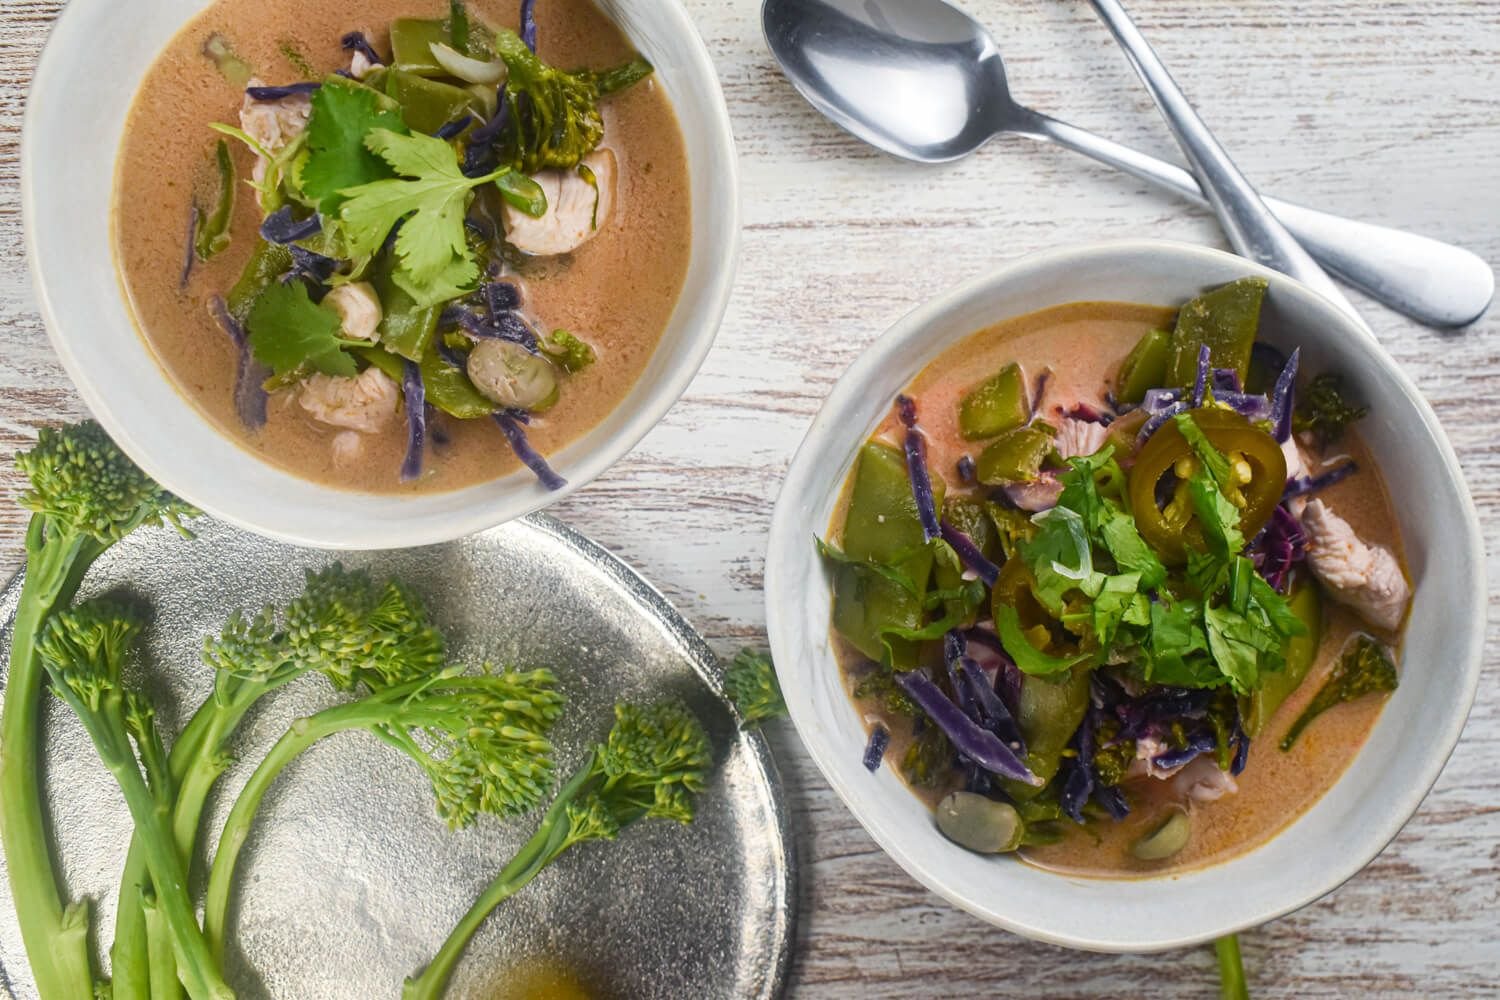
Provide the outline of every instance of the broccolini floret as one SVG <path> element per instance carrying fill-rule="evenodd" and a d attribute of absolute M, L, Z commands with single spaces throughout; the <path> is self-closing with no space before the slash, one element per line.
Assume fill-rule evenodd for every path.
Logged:
<path fill-rule="evenodd" d="M 188 889 L 185 863 L 175 846 L 168 821 L 164 756 L 152 713 L 142 694 L 126 688 L 121 675 L 126 656 L 142 625 L 139 616 L 127 606 L 101 598 L 52 615 L 38 641 L 37 654 L 51 678 L 54 690 L 70 707 L 85 727 L 100 757 L 117 782 L 142 841 L 153 886 L 155 904 L 171 938 L 181 980 L 193 999 L 234 998 L 199 927 Z"/>
<path fill-rule="evenodd" d="M 1323 448 L 1337 442 L 1348 427 L 1368 414 L 1368 408 L 1351 401 L 1342 377 L 1336 374 L 1324 373 L 1314 378 L 1302 394 L 1296 406 L 1292 427 L 1297 433 L 1311 433 Z"/>
<path fill-rule="evenodd" d="M 445 668 L 372 693 L 356 701 L 331 708 L 295 722 L 260 762 L 235 802 L 221 834 L 209 878 L 204 911 L 204 928 L 217 954 L 222 954 L 235 866 L 265 794 L 286 766 L 324 737 L 351 730 L 366 730 L 407 755 L 423 769 L 432 786 L 439 814 L 453 828 L 469 825 L 481 812 L 512 817 L 536 807 L 552 782 L 551 744 L 546 734 L 561 711 L 562 703 L 549 670 L 465 673 L 459 668 Z"/>
<path fill-rule="evenodd" d="M 21 933 L 40 993 L 43 998 L 88 996 L 93 988 L 88 943 L 88 911 L 85 903 L 65 904 L 49 846 L 42 803 L 39 764 L 39 710 L 43 671 L 36 659 L 35 642 L 46 619 L 55 609 L 68 606 L 89 568 L 109 547 L 142 525 L 170 524 L 186 536 L 182 522 L 196 512 L 160 487 L 133 464 L 95 422 L 41 430 L 35 447 L 16 456 L 16 466 L 30 481 L 19 502 L 33 512 L 26 538 L 26 570 L 15 617 L 3 715 L 0 719 L 0 835 Z"/>
<path fill-rule="evenodd" d="M 1386 650 L 1369 635 L 1359 635 L 1351 646 L 1344 651 L 1321 687 L 1287 732 L 1280 743 L 1280 750 L 1288 751 L 1307 726 L 1320 714 L 1342 703 L 1355 700 L 1368 694 L 1393 692 L 1398 684 L 1397 670 Z"/>
<path fill-rule="evenodd" d="M 785 717 L 787 709 L 776 675 L 774 665 L 769 657 L 749 648 L 741 650 L 725 675 L 725 690 L 747 727 L 766 720 Z"/>
<path fill-rule="evenodd" d="M 710 742 L 700 723 L 685 706 L 673 700 L 645 706 L 622 703 L 615 707 L 615 723 L 608 736 L 560 790 L 535 834 L 478 898 L 425 969 L 405 983 L 403 1000 L 439 1000 L 457 962 L 480 925 L 501 902 L 518 892 L 571 847 L 589 841 L 614 839 L 625 826 L 644 818 L 661 818 L 690 823 L 694 814 L 694 796 L 701 791 L 713 760 Z"/>

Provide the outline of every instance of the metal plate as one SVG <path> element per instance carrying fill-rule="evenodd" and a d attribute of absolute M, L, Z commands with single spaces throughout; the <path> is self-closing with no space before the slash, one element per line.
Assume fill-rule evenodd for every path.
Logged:
<path fill-rule="evenodd" d="M 449 638 L 454 661 L 553 668 L 570 706 L 554 732 L 560 776 L 608 729 L 615 700 L 680 694 L 710 729 L 719 761 L 692 824 L 641 822 L 612 844 L 587 845 L 570 852 L 490 917 L 455 976 L 451 997 L 493 997 L 525 966 L 567 969 L 597 998 L 775 998 L 783 989 L 795 915 L 795 865 L 778 775 L 762 736 L 740 731 L 721 694 L 722 669 L 702 639 L 661 595 L 609 553 L 552 518 L 537 515 L 450 545 L 388 553 L 344 554 L 343 563 L 407 581 L 423 595 Z M 535 816 L 503 824 L 488 817 L 469 830 L 453 834 L 436 818 L 426 781 L 411 762 L 364 733 L 345 733 L 319 743 L 284 774 L 268 797 L 241 864 L 226 973 L 243 997 L 362 999 L 397 996 L 403 977 L 422 966 L 483 886 L 534 830 Z M 107 555 L 89 576 L 85 595 L 119 587 L 149 600 L 157 615 L 144 640 L 165 730 L 174 731 L 210 691 L 211 674 L 198 660 L 204 635 L 217 631 L 230 609 L 283 601 L 300 590 L 304 568 L 324 565 L 335 557 L 277 543 L 205 521 L 194 543 L 162 530 L 140 531 Z M 99 936 L 107 945 L 130 824 L 118 791 L 77 722 L 51 698 L 46 715 L 48 792 L 70 893 L 95 899 Z M 235 747 L 244 761 L 222 779 L 206 828 L 216 833 L 250 767 L 292 720 L 336 700 L 325 682 L 313 676 L 272 697 L 243 724 Z M 5 881 L 0 884 L 0 986 L 19 999 L 35 997 Z M 14 580 L 0 597 L 6 649 L 19 583 Z"/>

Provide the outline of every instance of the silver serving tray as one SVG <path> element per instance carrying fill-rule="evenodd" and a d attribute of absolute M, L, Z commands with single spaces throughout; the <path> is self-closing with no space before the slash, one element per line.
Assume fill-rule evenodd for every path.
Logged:
<path fill-rule="evenodd" d="M 443 547 L 341 556 L 343 563 L 407 581 L 422 594 L 451 641 L 454 662 L 553 668 L 569 705 L 555 732 L 559 776 L 565 776 L 610 726 L 614 701 L 680 694 L 707 725 L 720 760 L 691 825 L 643 821 L 612 844 L 586 845 L 571 852 L 493 915 L 479 933 L 452 984 L 451 997 L 495 997 L 519 970 L 541 964 L 571 972 L 596 998 L 773 998 L 783 990 L 794 927 L 796 872 L 785 804 L 766 741 L 756 732 L 742 732 L 722 695 L 722 667 L 699 635 L 657 591 L 607 551 L 552 518 L 537 515 Z M 364 733 L 326 739 L 294 764 L 271 791 L 240 865 L 226 974 L 244 998 L 398 998 L 403 977 L 422 966 L 484 885 L 535 829 L 535 815 L 502 824 L 488 816 L 471 829 L 454 834 L 435 816 L 429 788 L 412 762 Z M 99 562 L 86 583 L 85 595 L 119 588 L 148 599 L 156 614 L 143 639 L 154 667 L 151 686 L 168 732 L 173 732 L 210 691 L 211 673 L 198 659 L 203 637 L 218 630 L 230 609 L 284 600 L 301 589 L 303 570 L 333 561 L 331 554 L 292 548 L 207 520 L 196 525 L 199 541 L 184 541 L 168 530 L 139 531 Z M 76 720 L 51 697 L 45 718 L 49 800 L 69 893 L 93 898 L 102 951 L 112 936 L 115 894 L 130 828 L 120 795 Z M 250 767 L 292 720 L 338 700 L 325 682 L 314 676 L 272 697 L 242 725 L 237 746 L 245 760 L 222 779 L 205 828 L 215 835 Z M 0 878 L 0 989 L 27 1000 L 35 995 L 5 880 Z M 0 643 L 7 649 L 20 579 L 0 593 Z"/>

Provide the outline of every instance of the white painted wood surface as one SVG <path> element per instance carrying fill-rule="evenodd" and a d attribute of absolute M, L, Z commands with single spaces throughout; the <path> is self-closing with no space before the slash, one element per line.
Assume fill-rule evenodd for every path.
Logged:
<path fill-rule="evenodd" d="M 686 0 L 720 68 L 742 156 L 746 231 L 738 291 L 704 371 L 660 427 L 610 473 L 553 511 L 621 554 L 664 590 L 723 653 L 763 640 L 762 561 L 771 506 L 785 467 L 832 380 L 894 319 L 935 292 L 1027 251 L 1096 239 L 1148 236 L 1224 245 L 1212 218 L 1062 151 L 1008 139 L 948 168 L 919 168 L 882 157 L 827 125 L 784 83 L 762 41 L 756 0 Z M 1500 1 L 1493 0 L 1136 0 L 1133 14 L 1248 175 L 1269 191 L 1314 206 L 1442 237 L 1500 262 Z M 1491 649 L 1479 700 L 1459 749 L 1417 818 L 1365 872 L 1325 900 L 1245 937 L 1246 962 L 1256 997 L 1500 995 L 1500 834 L 1500 576 L 1490 564 Z M 772 730 L 798 823 L 805 878 L 792 994 L 799 997 L 1025 996 L 1029 997 L 1212 996 L 1217 986 L 1209 950 L 1152 958 L 1077 955 L 1012 937 L 945 905 L 888 861 L 827 788 L 786 723 Z M 0 0 L 0 471 L 7 497 L 17 485 L 8 460 L 36 426 L 83 413 L 45 338 L 25 269 L 18 186 L 19 137 L 28 80 L 59 0 Z M 1175 150 L 1120 54 L 1080 0 L 966 0 L 995 31 L 1022 102 L 1164 156 Z M 1430 397 L 1457 448 L 1485 524 L 1488 552 L 1500 541 L 1500 322 L 1494 313 L 1462 333 L 1425 330 L 1352 294 L 1379 336 Z M 0 507 L 0 563 L 19 564 L 23 521 L 9 503 Z"/>

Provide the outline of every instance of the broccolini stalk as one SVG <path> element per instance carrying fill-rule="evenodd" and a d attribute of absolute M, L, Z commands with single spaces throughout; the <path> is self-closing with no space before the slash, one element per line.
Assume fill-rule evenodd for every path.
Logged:
<path fill-rule="evenodd" d="M 1220 993 L 1222 1000 L 1250 1000 L 1237 935 L 1229 935 L 1216 940 L 1215 947 L 1219 967 L 1221 986 Z"/>
<path fill-rule="evenodd" d="M 1303 731 L 1316 717 L 1335 706 L 1374 693 L 1389 693 L 1398 687 L 1397 670 L 1386 650 L 1372 637 L 1360 633 L 1345 649 L 1320 688 L 1288 730 L 1278 746 L 1282 752 L 1289 751 Z"/>
<path fill-rule="evenodd" d="M 52 616 L 38 641 L 38 655 L 53 682 L 53 690 L 67 703 L 85 727 L 103 763 L 117 781 L 143 843 L 161 919 L 167 927 L 179 965 L 179 975 L 194 1000 L 232 1000 L 233 996 L 199 927 L 188 890 L 186 866 L 177 851 L 170 830 L 169 787 L 161 783 L 165 773 L 165 763 L 154 720 L 141 695 L 124 687 L 120 673 L 129 647 L 141 628 L 141 621 L 130 609 L 106 600 L 94 600 Z M 159 782 L 153 790 L 143 769 Z"/>
<path fill-rule="evenodd" d="M 519 891 L 572 846 L 594 840 L 613 840 L 623 828 L 640 819 L 654 817 L 690 822 L 694 814 L 693 796 L 701 790 L 712 761 L 709 739 L 697 719 L 681 703 L 670 701 L 645 707 L 622 703 L 615 707 L 616 721 L 605 742 L 593 750 L 584 764 L 561 789 L 532 838 L 488 886 L 462 918 L 425 970 L 405 983 L 402 1000 L 440 1000 L 454 968 L 480 925 L 499 904 Z"/>
<path fill-rule="evenodd" d="M 9 670 L 0 725 L 0 831 L 18 924 L 42 1000 L 88 997 L 93 989 L 88 943 L 88 912 L 85 904 L 66 904 L 54 868 L 44 819 L 39 762 L 39 715 L 43 670 L 36 658 L 35 642 L 48 615 L 71 601 L 88 569 L 109 547 L 142 525 L 171 524 L 187 537 L 180 521 L 195 512 L 165 491 L 132 464 L 95 422 L 41 430 L 36 447 L 17 456 L 16 465 L 31 481 L 19 503 L 33 512 L 26 539 L 26 569 L 13 627 Z"/>
<path fill-rule="evenodd" d="M 425 771 L 432 785 L 439 814 L 454 828 L 466 826 L 482 812 L 511 817 L 537 806 L 552 780 L 551 745 L 546 735 L 563 707 L 550 671 L 464 674 L 461 668 L 447 668 L 296 721 L 276 743 L 250 777 L 231 810 L 219 839 L 206 894 L 203 925 L 216 954 L 221 954 L 236 862 L 266 792 L 289 763 L 319 740 L 347 730 L 366 730 L 405 753 Z"/>
<path fill-rule="evenodd" d="M 234 612 L 220 635 L 206 639 L 203 660 L 216 669 L 214 694 L 197 710 L 174 745 L 167 765 L 176 787 L 172 818 L 177 849 L 184 860 L 191 859 L 208 793 L 229 762 L 225 747 L 243 717 L 263 697 L 307 673 L 321 673 L 339 691 L 363 685 L 386 686 L 411 677 L 428 675 L 444 663 L 444 642 L 418 599 L 397 581 L 375 582 L 368 574 L 334 565 L 308 574 L 304 592 L 279 611 L 269 607 L 251 618 Z M 149 982 L 136 972 L 147 967 L 149 937 L 142 908 L 143 892 L 149 889 L 144 844 L 133 840 L 121 884 L 111 962 L 114 971 L 113 1000 L 148 1000 L 170 995 L 171 983 Z M 170 966 L 155 961 L 151 967 L 158 971 Z"/>

